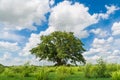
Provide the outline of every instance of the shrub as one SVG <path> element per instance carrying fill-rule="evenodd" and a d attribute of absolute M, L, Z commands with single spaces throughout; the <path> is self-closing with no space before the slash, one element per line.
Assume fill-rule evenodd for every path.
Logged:
<path fill-rule="evenodd" d="M 89 73 L 91 78 L 97 78 L 98 76 L 97 70 L 97 66 L 93 65 L 92 65 L 90 69 L 90 73 Z"/>
<path fill-rule="evenodd" d="M 105 72 L 107 71 L 106 64 L 103 60 L 104 59 L 99 58 L 101 59 L 98 59 L 97 64 L 97 76 L 101 78 L 104 78 L 105 76 Z"/>
<path fill-rule="evenodd" d="M 48 67 L 47 70 L 48 68 L 48 72 L 55 72 L 56 71 L 56 67 Z"/>
<path fill-rule="evenodd" d="M 43 68 L 43 69 L 40 70 L 36 75 L 36 80 L 49 80 L 48 75 L 49 75 L 47 71 Z"/>
<path fill-rule="evenodd" d="M 59 73 L 61 74 L 57 74 L 57 79 L 55 80 L 64 80 L 67 79 L 65 78 L 69 76 L 66 74 Z"/>
<path fill-rule="evenodd" d="M 57 68 L 56 71 L 57 76 L 57 80 L 65 80 L 65 78 L 69 76 L 71 73 L 72 75 L 72 69 L 68 69 L 70 68 L 63 66 L 61 66 Z"/>
<path fill-rule="evenodd" d="M 107 64 L 106 68 L 107 66 L 107 71 L 112 72 L 117 71 L 117 64 Z"/>
<path fill-rule="evenodd" d="M 23 72 L 22 70 L 21 76 L 24 77 L 30 77 L 29 71 L 28 70 L 24 70 Z"/>
<path fill-rule="evenodd" d="M 58 73 L 62 73 L 71 75 L 75 73 L 77 71 L 76 67 L 71 67 L 61 66 L 57 68 L 56 71 Z"/>
<path fill-rule="evenodd" d="M 91 76 L 90 68 L 92 67 L 92 64 L 88 63 L 85 65 L 85 67 L 84 71 L 85 77 L 90 78 Z"/>
<path fill-rule="evenodd" d="M 120 71 L 119 71 L 112 72 L 112 73 L 111 77 L 112 75 L 112 80 L 120 80 Z"/>
<path fill-rule="evenodd" d="M 0 74 L 5 70 L 4 66 L 0 64 Z"/>
<path fill-rule="evenodd" d="M 100 77 L 98 78 L 110 77 L 110 73 L 111 72 L 107 71 L 106 63 L 100 58 L 99 60 L 98 58 L 97 65 L 93 65 L 89 63 L 90 64 L 86 64 L 84 71 L 85 75 L 85 77 L 89 78 L 94 77 L 92 78 L 96 78 Z"/>
<path fill-rule="evenodd" d="M 15 77 L 17 74 L 13 72 L 10 68 L 6 68 L 2 74 L 2 75 L 10 77 Z"/>
<path fill-rule="evenodd" d="M 84 66 L 79 66 L 77 69 L 78 72 L 84 71 Z"/>

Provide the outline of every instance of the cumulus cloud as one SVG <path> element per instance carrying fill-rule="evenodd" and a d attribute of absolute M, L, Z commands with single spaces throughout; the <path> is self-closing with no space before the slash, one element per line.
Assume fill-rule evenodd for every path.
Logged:
<path fill-rule="evenodd" d="M 115 12 L 115 11 L 120 9 L 120 8 L 113 5 L 110 6 L 106 5 L 105 6 L 107 10 L 107 12 L 105 13 L 100 13 L 99 12 L 98 17 L 104 19 L 108 19 L 110 15 L 111 14 Z"/>
<path fill-rule="evenodd" d="M 39 42 L 40 44 L 40 36 L 36 34 L 31 34 L 31 38 L 30 36 L 28 43 L 27 42 L 25 46 L 22 51 L 22 52 L 19 53 L 19 55 L 24 56 L 28 56 L 30 54 L 29 50 L 36 46 Z"/>
<path fill-rule="evenodd" d="M 41 22 L 46 20 L 45 16 L 44 16 L 49 10 L 49 0 L 8 0 L 10 1 L 6 0 L 0 0 L 0 23 L 4 24 L 5 27 L 3 28 L 8 29 L 15 29 L 19 30 L 27 28 L 28 29 L 34 30 L 37 29 L 33 26 L 32 25 L 34 22 L 37 23 L 41 24 Z"/>
<path fill-rule="evenodd" d="M 12 32 L 6 31 L 0 31 L 1 32 L 0 37 L 1 40 L 4 40 L 9 41 L 7 40 L 12 41 L 17 42 L 15 41 L 20 42 L 25 39 L 25 37 L 20 35 L 18 35 Z"/>
<path fill-rule="evenodd" d="M 120 47 L 120 45 L 117 43 L 120 43 L 120 39 L 116 39 L 113 37 L 109 37 L 106 39 L 103 38 L 99 39 L 101 38 L 96 38 L 94 39 L 90 49 L 86 52 L 85 51 L 84 55 L 88 62 L 92 62 L 96 63 L 96 60 L 101 57 L 107 62 L 111 62 L 112 63 L 113 62 L 114 63 L 118 62 L 118 58 L 120 55 L 120 51 L 119 53 Z"/>
<path fill-rule="evenodd" d="M 18 43 L 14 43 L 2 41 L 0 41 L 0 64 L 2 64 L 7 65 L 7 66 L 11 64 L 11 65 L 15 65 L 12 63 L 17 61 L 14 60 L 15 55 L 16 56 L 19 51 L 20 53 L 21 47 L 19 47 Z M 14 54 L 14 57 L 13 56 Z"/>
<path fill-rule="evenodd" d="M 11 59 L 11 54 L 9 53 L 4 53 L 3 58 L 3 60 L 7 60 Z"/>
<path fill-rule="evenodd" d="M 23 59 L 19 57 L 8 56 L 7 54 L 4 54 L 3 57 L 0 57 L 0 64 L 2 64 L 6 66 L 21 65 L 22 65 L 26 62 L 25 59 Z M 10 53 L 9 52 L 9 54 L 10 54 Z"/>
<path fill-rule="evenodd" d="M 8 42 L 0 41 L 0 52 L 5 52 L 3 51 L 10 52 L 15 52 L 19 50 L 20 50 L 20 48 L 18 44 L 19 43 L 12 43 Z"/>
<path fill-rule="evenodd" d="M 50 4 L 51 6 L 54 5 L 55 1 L 54 0 L 50 0 Z"/>
<path fill-rule="evenodd" d="M 58 4 L 58 5 L 53 8 L 52 7 L 51 14 L 49 20 L 49 26 L 55 28 L 55 30 L 64 31 L 70 31 L 75 33 L 75 35 L 80 37 L 81 38 L 88 36 L 86 29 L 85 31 L 84 29 L 93 24 L 97 23 L 98 20 L 97 20 L 95 15 L 90 15 L 88 11 L 89 9 L 90 8 L 86 7 L 82 4 L 76 3 L 72 5 L 71 2 L 67 1 L 64 1 Z"/>
<path fill-rule="evenodd" d="M 112 29 L 112 35 L 117 36 L 115 35 L 120 35 L 120 22 L 115 22 L 113 25 L 111 31 Z"/>
<path fill-rule="evenodd" d="M 120 44 L 119 46 L 120 42 L 120 39 L 117 37 L 114 36 L 119 36 L 120 32 L 120 22 L 117 22 L 113 23 L 113 24 L 111 28 L 112 33 L 111 34 L 104 30 L 97 28 L 99 29 L 93 29 L 89 32 L 96 34 L 96 38 L 94 38 L 92 45 L 91 43 L 91 47 L 86 53 L 85 51 L 84 56 L 88 62 L 96 63 L 96 60 L 100 58 L 101 56 L 106 62 L 115 63 L 119 63 L 120 59 L 119 57 L 120 55 L 120 50 L 119 52 L 120 48 Z"/>
<path fill-rule="evenodd" d="M 95 34 L 96 36 L 97 34 L 97 37 L 103 38 L 108 36 L 110 34 L 108 32 L 99 28 L 95 29 L 90 30 L 90 32 Z"/>

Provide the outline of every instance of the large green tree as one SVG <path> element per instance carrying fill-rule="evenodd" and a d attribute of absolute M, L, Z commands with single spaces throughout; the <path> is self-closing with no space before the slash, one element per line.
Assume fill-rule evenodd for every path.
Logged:
<path fill-rule="evenodd" d="M 85 63 L 85 60 L 82 54 L 85 50 L 83 47 L 83 44 L 80 39 L 74 36 L 72 32 L 63 32 L 57 31 L 52 33 L 49 35 L 43 36 L 42 35 L 40 39 L 41 41 L 40 45 L 39 43 L 38 46 L 30 50 L 31 53 L 35 55 L 35 56 L 40 58 L 40 60 L 47 59 L 48 61 L 52 61 L 56 63 L 56 65 L 66 65 L 69 60 L 72 63 L 76 64 L 76 62 L 80 62 Z"/>

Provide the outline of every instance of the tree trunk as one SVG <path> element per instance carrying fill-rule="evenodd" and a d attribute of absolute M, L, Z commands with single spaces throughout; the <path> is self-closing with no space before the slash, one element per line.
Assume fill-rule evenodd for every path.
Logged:
<path fill-rule="evenodd" d="M 54 65 L 57 66 L 66 65 L 66 62 L 65 61 L 61 61 L 63 60 L 59 58 L 56 58 L 56 62 L 58 62 Z"/>

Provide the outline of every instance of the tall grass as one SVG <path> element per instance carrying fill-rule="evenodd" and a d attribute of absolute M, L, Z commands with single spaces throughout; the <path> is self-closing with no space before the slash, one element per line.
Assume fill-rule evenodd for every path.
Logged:
<path fill-rule="evenodd" d="M 13 78 L 17 77 L 20 78 L 24 78 L 31 77 L 36 78 L 33 80 L 54 80 L 52 79 L 57 80 L 68 80 L 68 78 L 70 78 L 76 75 L 79 77 L 81 77 L 81 76 L 80 72 L 81 73 L 83 74 L 84 72 L 85 77 L 82 78 L 88 77 L 85 79 L 89 80 L 93 80 L 91 79 L 95 80 L 92 78 L 99 78 L 97 79 L 102 78 L 111 77 L 112 79 L 113 80 L 120 80 L 120 65 L 118 64 L 108 64 L 101 60 L 99 61 L 98 62 L 98 63 L 94 65 L 89 63 L 84 66 L 69 66 L 71 67 L 66 66 L 52 67 L 45 67 L 35 66 L 27 65 L 19 66 L 3 67 L 1 68 L 1 72 L 0 76 L 3 76 Z M 53 79 L 51 77 L 52 75 Z"/>
<path fill-rule="evenodd" d="M 106 64 L 103 60 L 103 58 L 102 60 L 101 58 L 97 60 L 97 64 L 98 62 L 97 67 L 97 73 L 98 77 L 104 77 L 102 78 L 106 77 L 105 72 L 107 75 L 106 70 L 107 72 Z"/>
<path fill-rule="evenodd" d="M 72 68 L 67 67 L 63 66 L 61 66 L 56 69 L 56 73 L 57 77 L 56 76 L 57 80 L 65 80 L 66 78 L 67 77 L 71 74 L 73 73 Z"/>
<path fill-rule="evenodd" d="M 4 72 L 5 69 L 3 65 L 0 65 L 0 75 L 3 71 Z"/>
<path fill-rule="evenodd" d="M 120 71 L 114 71 L 116 72 L 112 72 L 112 80 L 120 80 Z"/>
<path fill-rule="evenodd" d="M 43 68 L 37 72 L 35 78 L 36 76 L 36 80 L 49 80 L 49 76 L 48 78 L 49 74 L 48 71 L 44 68 Z"/>
<path fill-rule="evenodd" d="M 89 63 L 90 64 L 86 64 L 84 71 L 85 75 L 85 77 L 90 78 L 101 78 L 110 77 L 110 73 L 107 69 L 107 64 L 101 59 L 98 60 L 96 65 L 93 65 Z"/>
<path fill-rule="evenodd" d="M 88 63 L 85 65 L 84 74 L 85 72 L 85 77 L 90 78 L 91 76 L 91 70 L 90 70 L 92 66 L 92 64 Z"/>

